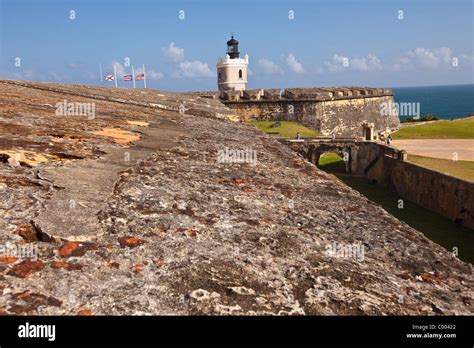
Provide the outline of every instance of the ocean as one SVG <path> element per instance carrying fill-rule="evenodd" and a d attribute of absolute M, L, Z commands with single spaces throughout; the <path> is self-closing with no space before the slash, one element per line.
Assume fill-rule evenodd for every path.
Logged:
<path fill-rule="evenodd" d="M 394 95 L 394 99 L 396 103 L 420 103 L 420 117 L 430 114 L 443 119 L 460 118 L 469 115 L 474 115 L 474 84 L 469 85 L 434 86 L 420 87 L 414 87 L 392 88 Z M 400 119 L 406 118 L 407 116 L 400 115 Z"/>

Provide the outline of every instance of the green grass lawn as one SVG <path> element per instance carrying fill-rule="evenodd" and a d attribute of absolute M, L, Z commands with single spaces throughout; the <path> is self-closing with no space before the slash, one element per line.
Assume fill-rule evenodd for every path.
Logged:
<path fill-rule="evenodd" d="M 278 132 L 281 136 L 288 137 L 296 137 L 298 131 L 302 137 L 311 137 L 320 135 L 321 134 L 295 122 L 287 121 L 279 121 L 283 124 L 279 127 L 275 128 L 270 127 L 278 121 L 249 121 L 249 123 L 255 126 L 265 133 L 269 133 Z"/>
<path fill-rule="evenodd" d="M 393 134 L 393 139 L 474 139 L 474 117 L 452 121 L 448 120 L 439 121 L 427 124 L 407 127 L 401 129 Z"/>
<path fill-rule="evenodd" d="M 444 247 L 449 251 L 452 251 L 454 246 L 458 248 L 459 258 L 468 262 L 474 263 L 474 231 L 464 227 L 457 226 L 454 222 L 420 206 L 405 199 L 403 201 L 403 209 L 398 209 L 398 201 L 400 197 L 386 188 L 374 183 L 367 179 L 343 175 L 336 175 L 339 179 L 365 196 L 372 201 L 378 203 L 387 211 L 393 215 L 398 219 L 407 223 L 407 224 L 421 232 L 430 239 Z"/>
<path fill-rule="evenodd" d="M 321 156 L 319 160 L 318 167 L 326 171 L 336 173 L 345 173 L 345 164 L 343 160 L 338 154 L 332 153 L 326 153 Z"/>
<path fill-rule="evenodd" d="M 408 154 L 408 161 L 417 164 L 451 175 L 457 177 L 472 181 L 474 181 L 474 161 L 456 161 L 445 159 L 434 158 Z"/>

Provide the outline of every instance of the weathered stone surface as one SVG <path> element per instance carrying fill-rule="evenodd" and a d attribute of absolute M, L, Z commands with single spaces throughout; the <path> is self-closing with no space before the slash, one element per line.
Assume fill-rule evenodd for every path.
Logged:
<path fill-rule="evenodd" d="M 228 121 L 236 115 L 216 100 L 163 92 L 60 85 L 0 82 L 0 154 L 20 149 L 44 156 L 48 161 L 13 168 L 2 160 L 0 166 L 0 243 L 34 244 L 38 249 L 38 262 L 51 266 L 34 268 L 34 275 L 20 278 L 9 272 L 24 261 L 2 263 L 4 280 L 0 306 L 9 314 L 114 314 L 217 314 L 221 315 L 382 314 L 473 314 L 472 268 L 362 196 L 300 158 L 287 147 L 250 126 Z M 66 98 L 77 101 L 96 101 L 97 116 L 92 120 L 59 117 L 54 114 L 54 104 Z M 258 151 L 256 164 L 218 162 L 218 153 L 226 148 Z M 328 254 L 327 249 L 334 243 L 341 245 L 364 245 L 364 260 Z M 140 135 L 140 139 L 126 144 L 115 142 L 113 138 L 93 133 L 105 128 L 116 128 Z M 33 222 L 39 232 L 58 237 L 49 241 L 27 241 L 15 231 Z M 84 209 L 83 215 L 72 215 L 57 202 L 75 200 L 75 209 Z M 146 242 L 133 248 L 121 247 L 119 237 L 136 238 Z M 16 295 L 25 293 L 40 294 L 33 307 Z M 119 163 L 120 151 L 131 153 L 132 160 L 126 165 Z M 149 127 L 131 125 L 126 121 L 147 122 Z M 66 245 L 65 258 L 58 251 Z M 184 102 L 187 111 L 178 112 Z M 94 184 L 96 174 L 101 185 Z"/>
<path fill-rule="evenodd" d="M 13 263 L 17 261 L 18 259 L 16 257 L 10 256 L 1 256 L 0 259 L 0 263 Z"/>
<path fill-rule="evenodd" d="M 85 255 L 87 251 L 96 249 L 99 247 L 95 244 L 91 243 L 69 242 L 67 242 L 59 248 L 58 252 L 59 256 L 64 257 L 62 258 L 73 257 L 78 257 L 83 256 Z"/>
<path fill-rule="evenodd" d="M 261 89 L 258 89 L 254 90 L 244 90 L 242 93 L 242 99 L 251 100 L 260 100 L 260 99 L 263 95 L 263 90 Z"/>
<path fill-rule="evenodd" d="M 7 274 L 13 276 L 21 278 L 25 278 L 29 276 L 31 274 L 39 271 L 43 269 L 44 265 L 44 264 L 41 260 L 35 261 L 29 260 L 25 260 L 20 263 L 15 265 L 11 269 Z"/>
<path fill-rule="evenodd" d="M 61 269 L 65 269 L 69 271 L 78 270 L 80 270 L 85 266 L 77 263 L 66 262 L 62 261 L 54 261 L 50 263 L 52 268 Z"/>
<path fill-rule="evenodd" d="M 235 101 L 240 100 L 241 94 L 242 96 L 242 91 L 227 90 L 221 92 L 221 98 L 225 100 Z"/>
<path fill-rule="evenodd" d="M 268 99 L 272 100 L 274 99 L 278 99 L 281 97 L 280 94 L 281 90 L 279 89 L 265 89 L 263 93 L 263 97 L 264 99 Z"/>
<path fill-rule="evenodd" d="M 13 294 L 12 297 L 12 301 L 14 304 L 8 309 L 11 313 L 19 315 L 30 315 L 37 311 L 40 306 L 49 306 L 60 307 L 63 303 L 57 299 L 53 297 L 49 297 L 38 293 L 32 293 L 26 290 L 25 292 Z"/>
<path fill-rule="evenodd" d="M 129 247 L 131 248 L 136 247 L 145 243 L 144 241 L 138 238 L 129 236 L 125 236 L 127 237 L 122 237 L 118 238 L 118 241 L 121 247 Z"/>

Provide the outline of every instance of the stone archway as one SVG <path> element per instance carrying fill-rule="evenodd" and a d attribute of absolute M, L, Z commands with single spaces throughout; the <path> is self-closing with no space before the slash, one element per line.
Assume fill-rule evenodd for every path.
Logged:
<path fill-rule="evenodd" d="M 345 169 L 347 174 L 352 173 L 354 165 L 353 161 L 354 161 L 356 157 L 356 150 L 355 145 L 351 144 L 334 142 L 324 143 L 318 143 L 309 145 L 306 157 L 312 163 L 318 166 L 320 158 L 323 154 L 328 153 L 336 153 L 342 158 L 345 163 Z"/>
<path fill-rule="evenodd" d="M 350 173 L 350 152 L 348 152 L 343 150 L 333 151 L 330 150 L 326 151 L 322 151 L 318 152 L 315 156 L 315 162 L 313 162 L 318 168 L 323 169 L 321 166 L 320 161 L 322 157 L 326 154 L 334 154 L 338 155 L 342 159 L 344 163 L 345 173 Z"/>
<path fill-rule="evenodd" d="M 346 165 L 346 173 L 349 174 L 356 173 L 358 169 L 357 166 L 357 162 L 359 145 L 356 140 L 342 140 L 338 141 L 330 140 L 321 140 L 317 139 L 313 140 L 309 139 L 310 140 L 295 141 L 287 140 L 283 141 L 291 147 L 294 151 L 300 154 L 303 158 L 317 166 L 319 164 L 319 160 L 322 154 L 327 153 L 335 153 L 340 155 L 343 159 Z"/>

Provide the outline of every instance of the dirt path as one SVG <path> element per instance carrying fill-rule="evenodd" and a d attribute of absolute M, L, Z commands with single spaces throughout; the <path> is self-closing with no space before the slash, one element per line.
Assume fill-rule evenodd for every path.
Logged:
<path fill-rule="evenodd" d="M 407 140 L 394 140 L 393 145 L 400 149 L 404 149 L 410 154 L 438 158 L 449 159 L 453 159 L 454 154 L 457 153 L 458 160 L 463 160 L 474 161 L 474 140 L 470 139 L 411 139 Z"/>

